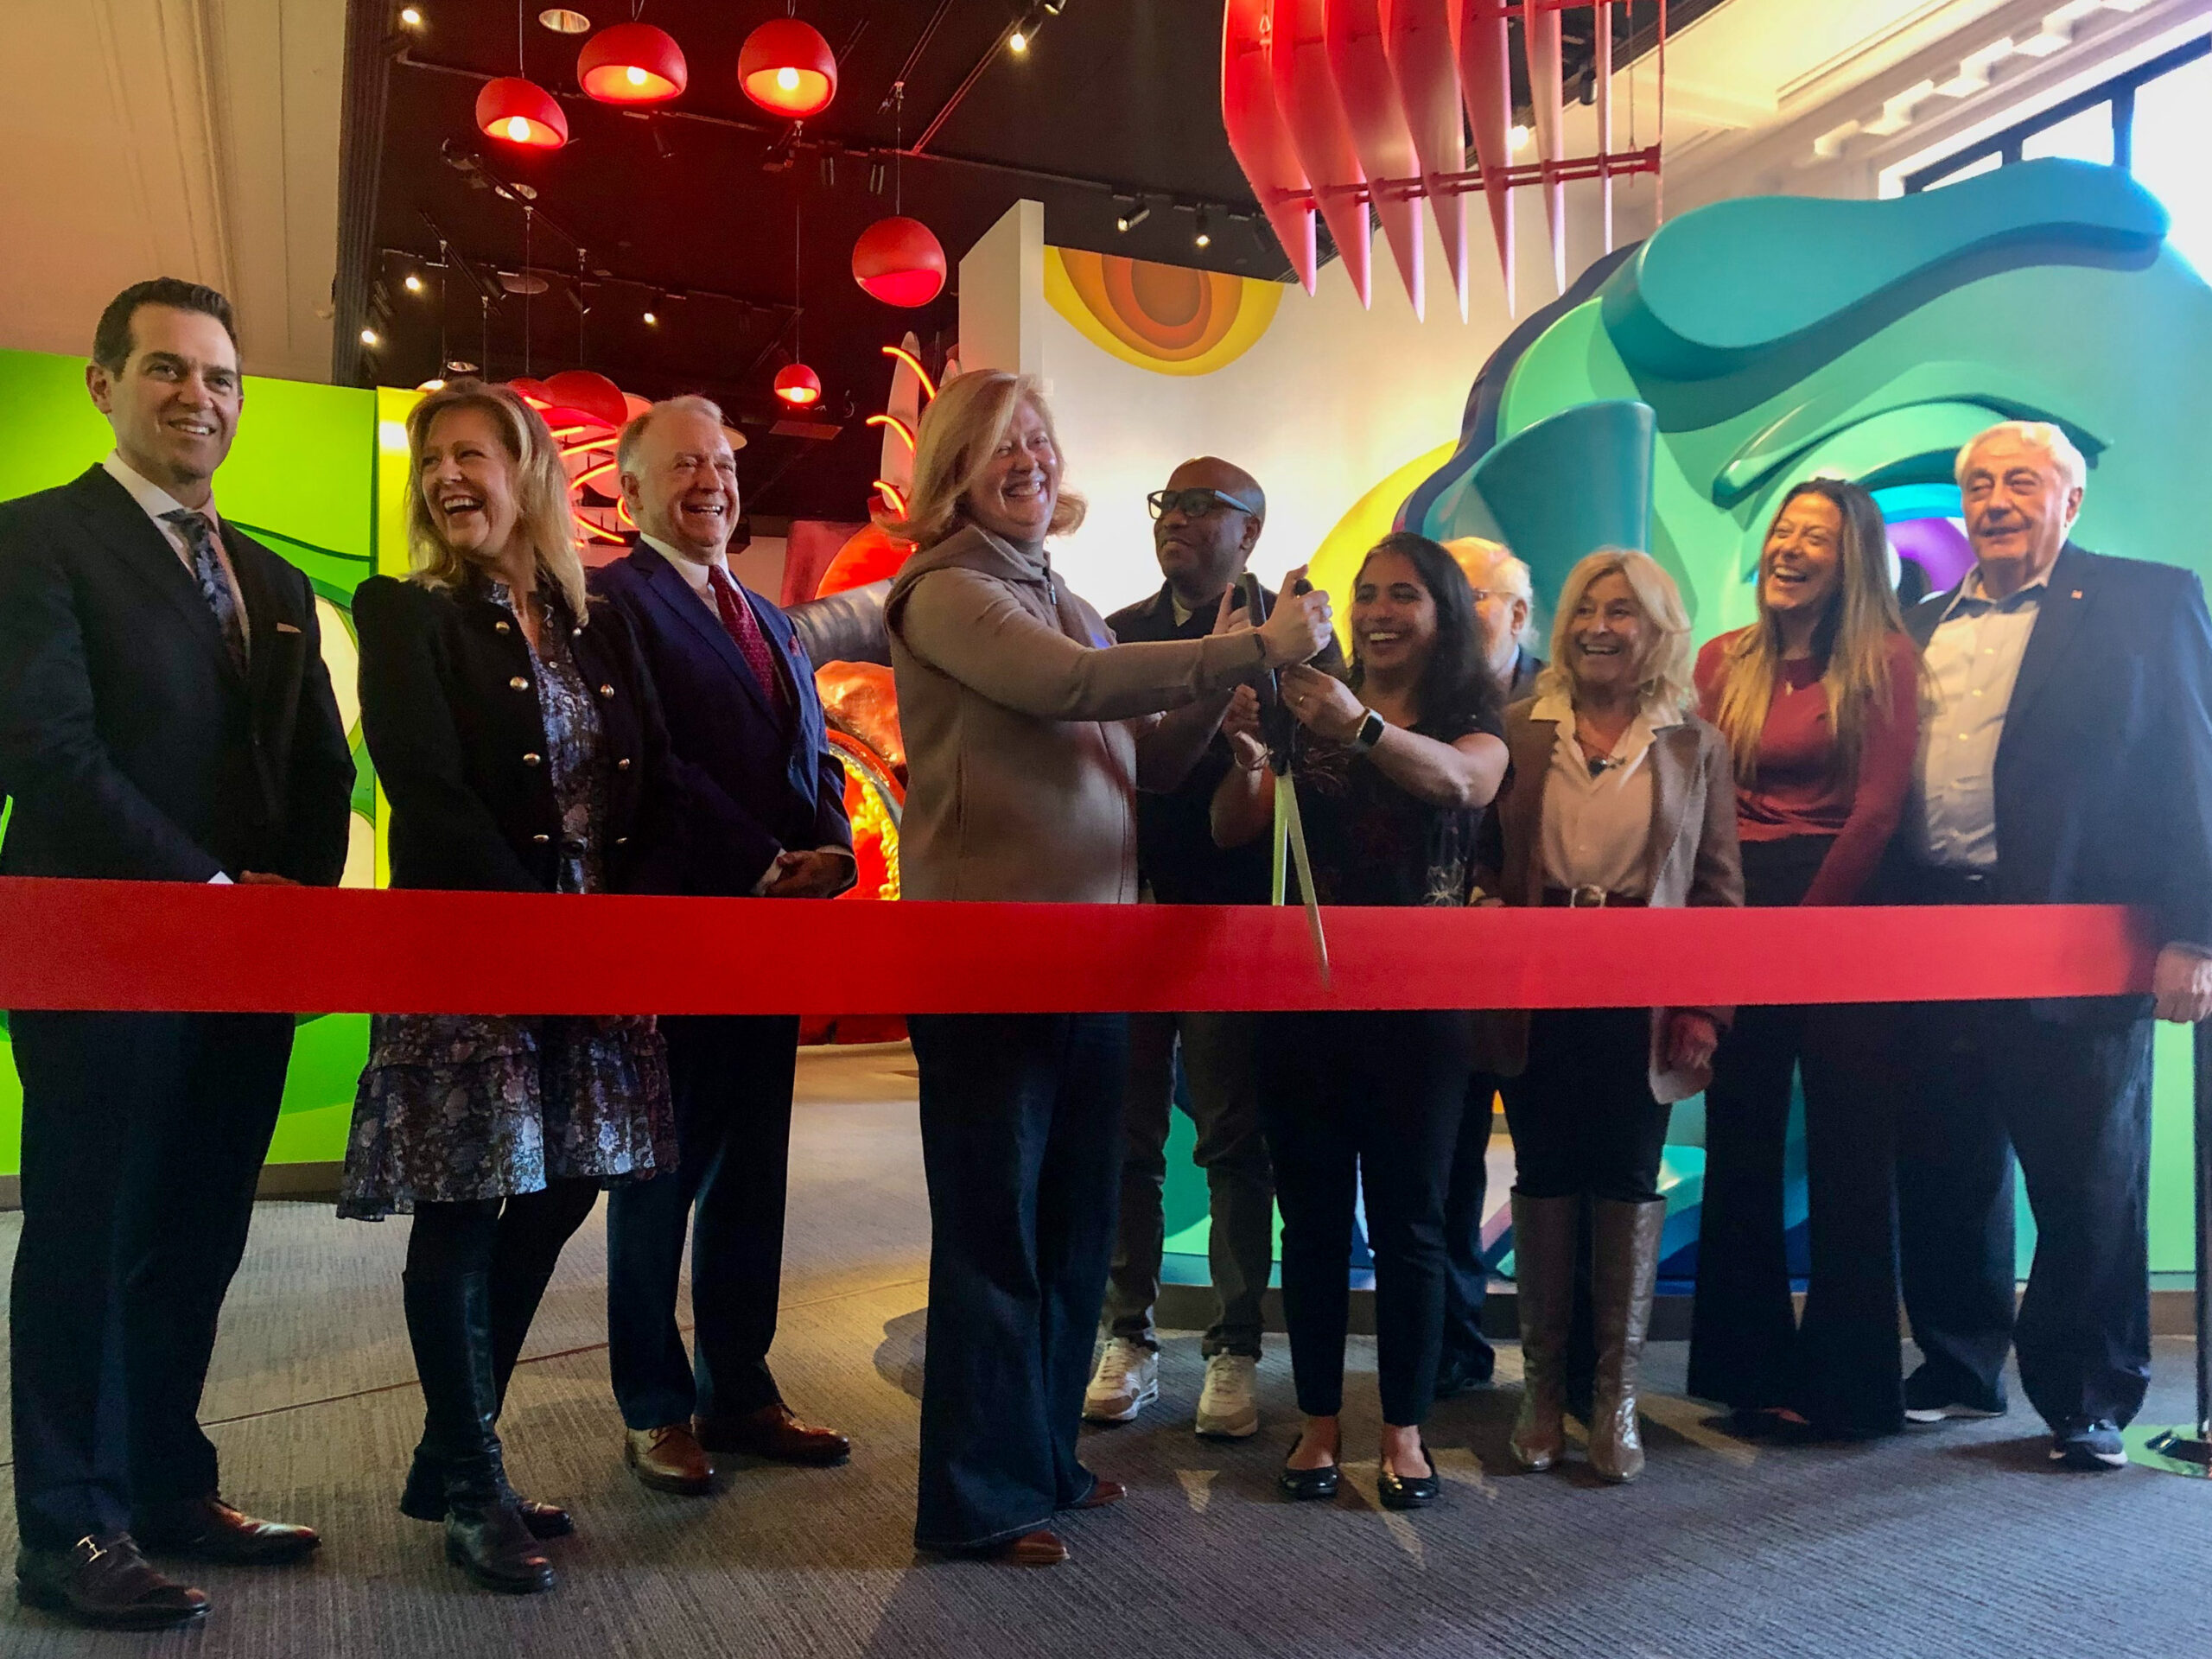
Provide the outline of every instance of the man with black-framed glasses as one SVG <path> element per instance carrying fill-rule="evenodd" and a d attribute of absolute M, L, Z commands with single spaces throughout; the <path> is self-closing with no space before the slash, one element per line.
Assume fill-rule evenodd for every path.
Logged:
<path fill-rule="evenodd" d="M 1107 1340 L 1084 1402 L 1091 1421 L 1128 1421 L 1158 1395 L 1158 1347 L 1154 1324 L 1164 1244 L 1162 1197 L 1172 1102 L 1180 1099 L 1198 1127 L 1195 1161 L 1207 1172 L 1211 1218 L 1209 1262 L 1219 1312 L 1203 1338 L 1208 1369 L 1195 1423 L 1200 1435 L 1241 1440 L 1258 1429 L 1255 1370 L 1261 1351 L 1262 1303 L 1272 1266 L 1273 1180 L 1259 1125 L 1252 1020 L 1241 1014 L 1186 1014 L 1132 1016 L 1120 1227 L 1102 1322 Z M 1119 642 L 1204 638 L 1247 563 L 1264 524 L 1265 495 L 1250 474 L 1224 461 L 1207 456 L 1183 462 L 1147 500 L 1164 584 L 1156 594 L 1107 619 Z M 1268 896 L 1268 855 L 1264 839 L 1235 849 L 1215 847 L 1209 823 L 1210 801 L 1231 759 L 1218 736 L 1179 790 L 1139 798 L 1139 875 L 1151 899 L 1162 903 L 1265 903 Z"/>

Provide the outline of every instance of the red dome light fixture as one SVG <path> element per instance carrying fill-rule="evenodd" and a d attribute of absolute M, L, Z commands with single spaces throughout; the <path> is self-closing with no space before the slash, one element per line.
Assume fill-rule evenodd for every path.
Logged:
<path fill-rule="evenodd" d="M 489 137 L 519 148 L 548 150 L 561 149 L 570 137 L 566 117 L 556 100 L 541 87 L 521 77 L 501 77 L 484 85 L 474 105 L 477 127 Z"/>
<path fill-rule="evenodd" d="M 798 19 L 787 17 L 762 23 L 747 37 L 741 52 L 737 71 L 741 89 L 756 105 L 777 116 L 796 120 L 812 117 L 829 106 L 836 91 L 837 66 L 829 43 L 817 29 Z"/>
<path fill-rule="evenodd" d="M 774 394 L 781 400 L 796 408 L 810 407 L 818 403 L 822 395 L 821 381 L 816 372 L 803 363 L 794 362 L 779 371 L 773 382 Z"/>
<path fill-rule="evenodd" d="M 883 302 L 905 308 L 928 305 L 943 291 L 947 274 L 947 258 L 937 237 L 921 221 L 900 215 L 880 219 L 863 232 L 852 250 L 852 276 L 861 289 Z"/>
<path fill-rule="evenodd" d="M 688 83 L 688 66 L 677 43 L 668 33 L 652 25 L 634 22 L 610 26 L 592 37 L 579 54 L 576 73 L 585 93 L 600 102 L 620 105 L 645 105 L 666 102 L 683 93 Z"/>

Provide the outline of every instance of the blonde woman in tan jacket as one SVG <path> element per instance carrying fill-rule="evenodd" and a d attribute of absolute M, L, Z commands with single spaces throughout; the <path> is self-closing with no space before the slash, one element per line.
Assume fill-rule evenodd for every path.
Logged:
<path fill-rule="evenodd" d="M 910 778 L 902 830 L 902 888 L 908 899 L 1128 903 L 1136 899 L 1135 791 L 1173 788 L 1206 747 L 1236 684 L 1319 653 L 1332 633 L 1326 594 L 1287 596 L 1256 632 L 1223 609 L 1215 634 L 1199 640 L 1116 645 L 1098 613 L 1057 581 L 1044 542 L 1081 524 L 1084 504 L 1059 489 L 1061 463 L 1049 414 L 1033 382 L 978 370 L 947 385 L 921 421 L 909 511 L 884 527 L 916 545 L 886 607 Z M 1101 1507 L 1124 1494 L 1085 1470 L 1075 1455 L 1083 1395 L 1113 1245 L 1126 1048 L 1124 1016 L 957 1014 L 912 1018 L 933 1232 L 916 1541 L 925 1549 L 1052 1566 L 1067 1550 L 1049 1526 L 1057 1511 Z"/>
<path fill-rule="evenodd" d="M 1497 795 L 1479 880 L 1509 906 L 1669 906 L 1742 904 L 1732 759 L 1722 734 L 1691 713 L 1689 622 L 1674 582 L 1644 553 L 1609 549 L 1586 556 L 1569 573 L 1557 610 L 1549 666 L 1537 677 L 1535 696 L 1507 710 L 1508 782 Z M 1592 1470 L 1610 1481 L 1633 1479 L 1643 1467 L 1636 1391 L 1667 1209 L 1656 1185 L 1672 1103 L 1705 1088 L 1726 1010 L 1588 1008 L 1497 1016 L 1505 1050 L 1496 1061 L 1516 1157 L 1513 1243 L 1526 1378 L 1511 1449 L 1525 1468 L 1546 1470 L 1563 1457 L 1567 1347 L 1574 1298 L 1576 1243 L 1586 1204 L 1593 1236 L 1592 1300 L 1598 1362 L 1587 1450 Z"/>

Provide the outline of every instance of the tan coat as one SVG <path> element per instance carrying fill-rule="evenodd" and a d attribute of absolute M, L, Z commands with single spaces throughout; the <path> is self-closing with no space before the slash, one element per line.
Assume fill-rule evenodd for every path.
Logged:
<path fill-rule="evenodd" d="M 1137 898 L 1135 803 L 1143 746 L 1159 715 L 1255 676 L 1262 652 L 1253 633 L 1116 645 L 1098 612 L 1055 582 L 1044 555 L 969 525 L 908 560 L 887 600 L 887 618 L 910 779 L 901 833 L 901 891 L 908 899 L 1132 903 Z"/>
<path fill-rule="evenodd" d="M 1649 857 L 1650 906 L 1741 906 L 1744 899 L 1732 770 L 1726 741 L 1716 728 L 1693 715 L 1655 731 L 1647 762 L 1651 768 L 1653 810 Z M 1510 906 L 1540 906 L 1545 887 L 1541 830 L 1544 793 L 1557 738 L 1557 721 L 1535 717 L 1535 699 L 1517 702 L 1507 710 L 1505 739 L 1510 760 L 1507 779 L 1494 804 L 1490 849 L 1497 855 L 1496 867 L 1480 872 L 1481 886 Z M 1529 1013 L 1514 1010 L 1485 1020 L 1484 1048 L 1492 1048 L 1496 1071 L 1518 1076 L 1526 1058 Z M 1670 1103 L 1702 1090 L 1710 1082 L 1710 1070 L 1681 1073 L 1662 1069 L 1660 1046 L 1662 1008 L 1653 1010 L 1650 1081 L 1656 1100 Z M 1708 1009 L 1725 1026 L 1731 1010 Z"/>

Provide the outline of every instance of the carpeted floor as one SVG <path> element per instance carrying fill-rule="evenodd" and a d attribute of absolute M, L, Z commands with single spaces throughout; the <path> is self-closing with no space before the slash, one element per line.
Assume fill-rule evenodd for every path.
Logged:
<path fill-rule="evenodd" d="M 909 1546 L 926 1241 L 908 1058 L 894 1049 L 810 1057 L 802 1065 L 779 1376 L 795 1408 L 855 1436 L 853 1463 L 833 1472 L 738 1466 L 707 1501 L 648 1494 L 625 1474 L 602 1350 L 604 1238 L 596 1218 L 569 1249 L 517 1380 L 505 1428 L 518 1484 L 575 1507 L 581 1535 L 554 1546 L 563 1580 L 554 1594 L 514 1601 L 475 1592 L 442 1560 L 436 1529 L 401 1519 L 392 1503 L 420 1420 L 397 1294 L 406 1224 L 340 1224 L 323 1205 L 264 1205 L 232 1297 L 204 1410 L 225 1456 L 227 1493 L 252 1510 L 322 1527 L 322 1558 L 303 1569 L 200 1574 L 217 1605 L 201 1630 L 156 1637 L 92 1636 L 11 1605 L 0 1605 L 0 1655 L 530 1656 L 531 1659 L 632 1659 L 632 1656 L 1177 1655 L 1618 1656 L 1672 1659 L 2191 1656 L 2212 1654 L 2202 1586 L 2212 1568 L 2212 1486 L 2133 1470 L 2097 1478 L 2050 1474 L 2029 1414 L 1850 1450 L 1753 1451 L 1701 1427 L 1705 1408 L 1680 1398 L 1681 1345 L 1655 1351 L 1649 1474 L 1633 1488 L 1606 1489 L 1583 1474 L 1510 1475 L 1510 1386 L 1440 1406 L 1428 1434 L 1448 1487 L 1441 1509 L 1402 1517 L 1374 1504 L 1372 1343 L 1354 1342 L 1349 1495 L 1335 1505 L 1285 1506 L 1271 1485 L 1294 1421 L 1286 1354 L 1277 1341 L 1261 1370 L 1268 1425 L 1243 1446 L 1200 1443 L 1187 1427 L 1202 1370 L 1192 1339 L 1169 1342 L 1162 1402 L 1137 1423 L 1088 1439 L 1092 1465 L 1133 1488 L 1128 1504 L 1068 1522 L 1074 1561 L 1049 1573 L 917 1559 Z M 2151 1420 L 2188 1414 L 2187 1349 L 2162 1342 Z M 15 1218 L 0 1217 L 0 1251 L 12 1257 Z"/>

